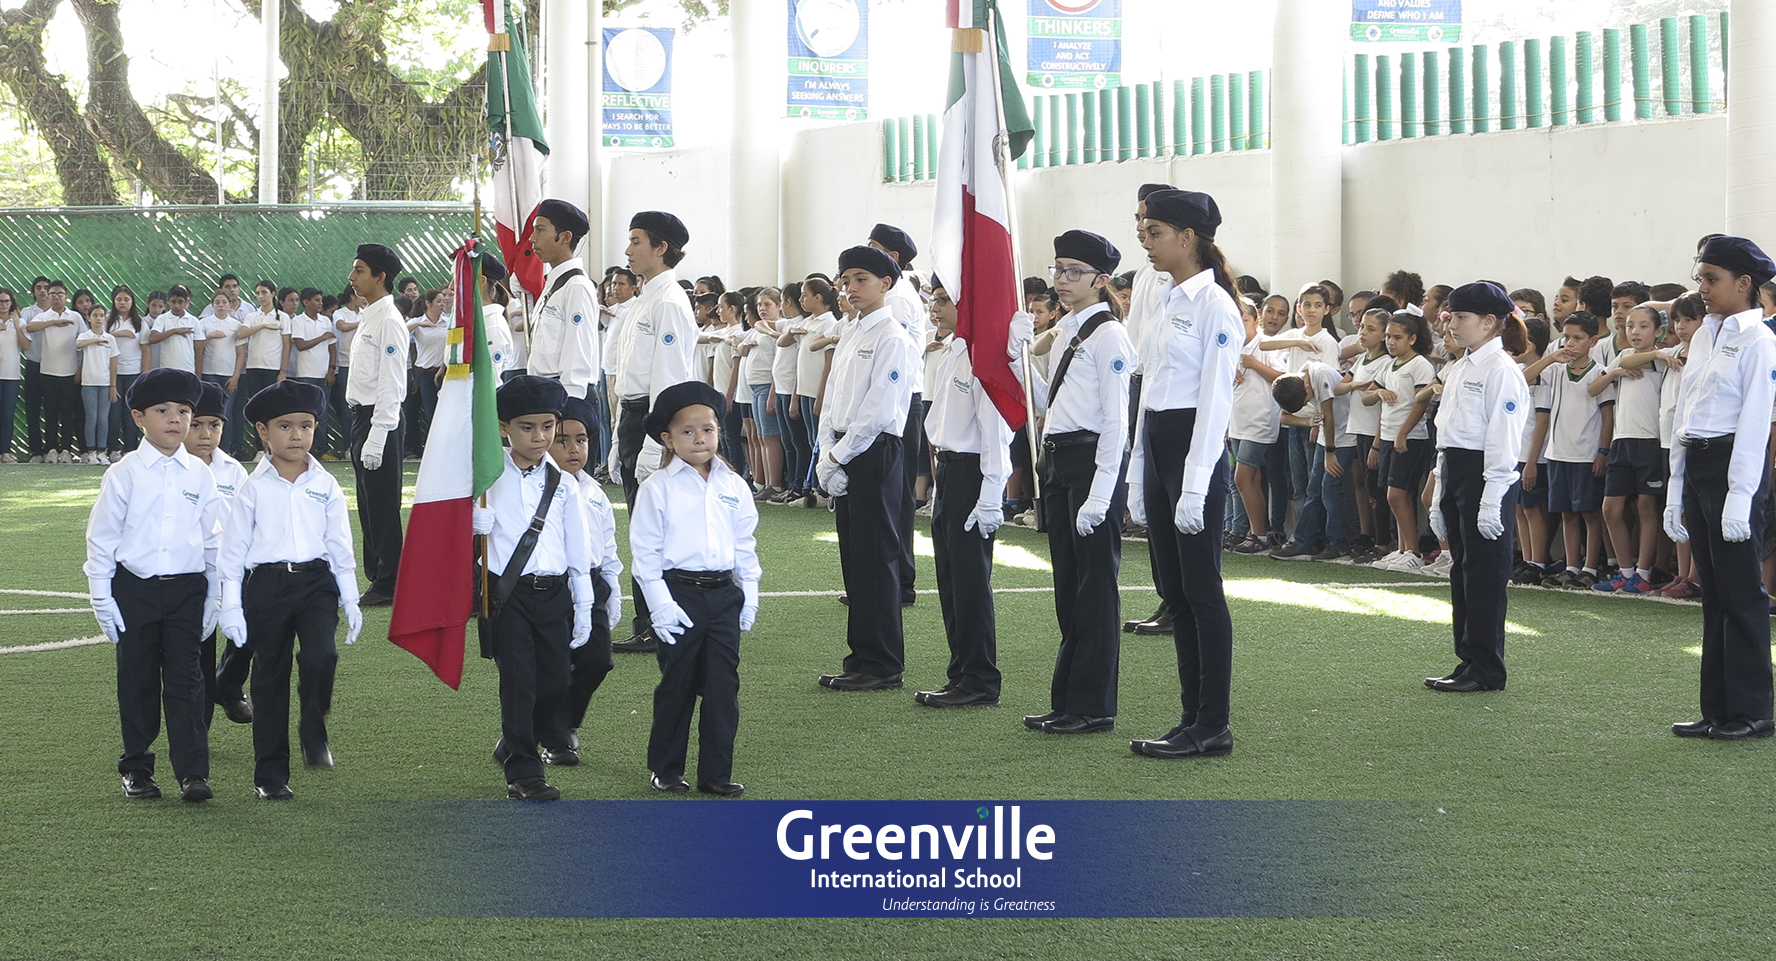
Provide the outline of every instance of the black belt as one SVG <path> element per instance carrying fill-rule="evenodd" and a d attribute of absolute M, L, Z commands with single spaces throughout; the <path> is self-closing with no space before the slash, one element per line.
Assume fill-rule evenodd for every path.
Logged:
<path fill-rule="evenodd" d="M 567 579 L 567 574 L 525 574 L 518 578 L 518 585 L 539 591 L 557 588 L 563 585 Z"/>
<path fill-rule="evenodd" d="M 734 580 L 731 571 L 708 572 L 700 572 L 672 569 L 662 572 L 663 579 L 670 582 L 703 590 L 712 590 L 734 585 Z"/>
<path fill-rule="evenodd" d="M 620 400 L 620 409 L 627 412 L 635 412 L 646 413 L 649 411 L 650 401 L 644 397 L 640 399 L 624 399 Z"/>
<path fill-rule="evenodd" d="M 145 581 L 171 581 L 194 576 L 202 576 L 202 572 L 192 572 L 164 575 L 153 575 L 145 576 L 137 575 L 120 562 L 116 567 L 119 573 L 127 574 L 134 579 Z"/>
<path fill-rule="evenodd" d="M 972 459 L 978 459 L 981 455 L 977 453 L 953 451 L 939 450 L 934 453 L 938 461 L 951 462 Z"/>
<path fill-rule="evenodd" d="M 842 430 L 838 430 L 840 431 L 835 431 L 834 440 L 841 439 L 845 436 L 847 432 Z"/>
<path fill-rule="evenodd" d="M 374 411 L 375 407 L 374 405 L 367 405 L 354 404 L 349 405 L 349 409 L 355 414 L 362 411 Z"/>
<path fill-rule="evenodd" d="M 257 565 L 253 568 L 253 572 L 266 571 L 275 571 L 291 573 L 304 573 L 326 571 L 330 569 L 328 561 L 324 558 L 301 562 L 273 562 Z"/>
<path fill-rule="evenodd" d="M 1683 448 L 1691 450 L 1706 450 L 1712 448 L 1730 448 L 1734 445 L 1735 435 L 1725 435 L 1706 437 L 1686 437 L 1681 439 L 1680 443 Z"/>
<path fill-rule="evenodd" d="M 1050 435 L 1043 440 L 1043 448 L 1052 452 L 1060 449 L 1089 444 L 1095 445 L 1101 436 L 1096 432 L 1080 430 Z"/>

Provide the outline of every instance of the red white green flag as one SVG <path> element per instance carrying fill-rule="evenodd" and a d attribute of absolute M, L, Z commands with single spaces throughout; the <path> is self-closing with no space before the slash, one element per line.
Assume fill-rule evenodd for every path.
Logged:
<path fill-rule="evenodd" d="M 448 337 L 447 367 L 417 478 L 391 616 L 390 639 L 425 662 L 452 689 L 460 686 L 464 662 L 466 625 L 472 613 L 475 570 L 471 528 L 473 502 L 498 479 L 504 465 L 495 398 L 498 377 L 488 345 L 479 290 L 481 248 L 472 236 L 453 254 L 455 305 Z"/>
<path fill-rule="evenodd" d="M 494 210 L 498 246 L 513 278 L 534 297 L 541 294 L 546 265 L 529 249 L 536 207 L 542 201 L 544 165 L 549 153 L 531 79 L 522 26 L 522 5 L 502 0 L 482 0 L 485 24 L 491 37 L 507 37 L 506 43 L 490 43 L 487 77 L 487 122 L 493 150 Z M 490 49 L 509 44 L 509 50 Z"/>

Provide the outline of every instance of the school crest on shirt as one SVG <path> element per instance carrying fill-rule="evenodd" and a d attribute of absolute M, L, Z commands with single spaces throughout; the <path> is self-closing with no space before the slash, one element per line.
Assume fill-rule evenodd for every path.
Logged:
<path fill-rule="evenodd" d="M 676 334 L 669 332 L 662 337 L 662 343 L 666 345 L 672 345 L 676 340 Z"/>
<path fill-rule="evenodd" d="M 889 373 L 889 381 L 897 383 L 900 378 L 900 372 L 896 369 L 892 369 Z"/>
<path fill-rule="evenodd" d="M 1121 373 L 1124 369 L 1126 365 L 1125 360 L 1119 357 L 1112 360 L 1111 365 L 1112 370 L 1117 373 Z"/>
<path fill-rule="evenodd" d="M 305 495 L 317 503 L 324 505 L 330 501 L 330 492 L 323 490 L 319 490 L 311 488 L 304 491 Z"/>
<path fill-rule="evenodd" d="M 1194 323 L 1194 319 L 1189 317 L 1174 317 L 1169 321 L 1175 328 L 1181 332 L 1188 333 L 1192 328 Z"/>
<path fill-rule="evenodd" d="M 395 346 L 391 344 L 386 347 L 386 353 L 391 356 L 396 354 L 397 350 Z"/>
<path fill-rule="evenodd" d="M 1504 409 L 1507 414 L 1515 413 L 1518 406 L 1515 401 L 1505 401 Z"/>
<path fill-rule="evenodd" d="M 195 505 L 199 503 L 200 498 L 198 492 L 187 490 L 182 490 L 181 494 L 191 504 Z"/>
<path fill-rule="evenodd" d="M 971 395 L 973 382 L 959 378 L 952 378 L 952 384 L 954 388 L 960 392 Z"/>
<path fill-rule="evenodd" d="M 1230 339 L 1228 334 L 1225 330 L 1218 334 L 1216 341 L 1218 347 L 1226 347 L 1228 344 Z"/>
<path fill-rule="evenodd" d="M 732 510 L 737 510 L 739 506 L 739 498 L 731 494 L 717 494 L 717 500 Z"/>
<path fill-rule="evenodd" d="M 572 316 L 572 323 L 577 326 L 583 323 L 583 315 L 577 313 Z"/>
<path fill-rule="evenodd" d="M 1720 353 L 1724 356 L 1731 358 L 1736 358 L 1741 350 L 1740 346 L 1734 345 L 1720 347 Z"/>

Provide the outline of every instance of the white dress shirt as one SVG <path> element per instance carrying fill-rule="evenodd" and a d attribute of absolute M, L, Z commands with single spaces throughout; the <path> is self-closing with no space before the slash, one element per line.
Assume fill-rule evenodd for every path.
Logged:
<path fill-rule="evenodd" d="M 921 351 L 932 339 L 933 329 L 929 322 L 926 307 L 916 288 L 904 276 L 888 290 L 885 303 L 896 321 L 913 341 L 916 350 Z M 912 393 L 922 394 L 925 388 L 923 364 L 919 364 L 912 371 Z"/>
<path fill-rule="evenodd" d="M 1683 379 L 1683 369 L 1656 362 L 1653 366 L 1660 368 L 1664 373 L 1661 384 L 1659 419 L 1659 435 L 1661 446 L 1668 449 L 1673 446 L 1673 432 L 1677 402 L 1680 395 Z M 1681 362 L 1687 360 L 1687 346 L 1681 344 L 1659 351 L 1666 356 L 1676 358 Z"/>
<path fill-rule="evenodd" d="M 41 345 L 42 331 L 26 332 L 29 339 L 29 345 L 25 350 L 25 358 L 30 361 L 41 363 Z M 23 307 L 20 311 L 19 322 L 21 326 L 32 322 L 37 315 L 46 309 L 33 303 Z M 146 321 L 146 329 L 152 329 L 152 321 Z"/>
<path fill-rule="evenodd" d="M 1058 394 L 1049 402 L 1050 379 L 1040 378 L 1031 391 L 1046 407 L 1043 437 L 1085 430 L 1099 434 L 1094 457 L 1095 471 L 1089 496 L 1109 500 L 1121 465 L 1128 427 L 1127 416 L 1129 385 L 1134 366 L 1134 349 L 1121 322 L 1112 319 L 1103 324 L 1076 350 Z M 1054 345 L 1051 372 L 1058 373 L 1066 350 L 1086 322 L 1109 307 L 1100 301 L 1063 317 L 1059 323 L 1061 331 Z"/>
<path fill-rule="evenodd" d="M 830 451 L 836 462 L 843 465 L 871 446 L 882 433 L 903 436 L 911 401 L 914 371 L 921 366 L 913 341 L 886 305 L 862 318 L 854 328 L 847 332 L 834 357 L 821 424 L 820 451 Z"/>
<path fill-rule="evenodd" d="M 511 368 L 514 361 L 512 332 L 505 318 L 504 307 L 497 304 L 487 304 L 482 307 L 483 326 L 489 346 L 489 351 L 496 373 L 502 373 Z"/>
<path fill-rule="evenodd" d="M 350 369 L 350 345 L 357 330 L 355 326 L 348 330 L 342 329 L 345 324 L 356 324 L 359 318 L 358 313 L 340 305 L 334 312 L 331 318 L 336 343 L 338 344 L 336 369 Z"/>
<path fill-rule="evenodd" d="M 590 385 L 598 380 L 602 368 L 601 347 L 598 327 L 600 312 L 594 282 L 584 274 L 584 263 L 578 258 L 572 258 L 547 269 L 544 280 L 544 291 L 549 290 L 561 274 L 577 269 L 583 271 L 538 304 L 530 322 L 531 341 L 528 373 L 559 380 L 571 396 L 585 399 Z"/>
<path fill-rule="evenodd" d="M 770 366 L 770 379 L 774 393 L 793 397 L 797 392 L 796 387 L 798 368 L 799 341 L 792 341 L 789 346 L 780 346 L 773 339 L 772 348 L 772 360 Z M 801 318 L 791 319 L 781 319 L 774 325 L 780 335 L 792 325 L 799 322 Z"/>
<path fill-rule="evenodd" d="M 1009 452 L 1013 432 L 974 374 L 968 345 L 961 338 L 952 336 L 944 346 L 934 353 L 938 359 L 927 385 L 931 405 L 924 422 L 928 442 L 938 450 L 979 454 L 982 477 L 979 503 L 999 506 L 1011 469 Z"/>
<path fill-rule="evenodd" d="M 43 309 L 29 323 L 44 323 L 59 320 L 68 322 L 46 327 L 35 333 L 33 343 L 40 346 L 40 373 L 46 376 L 73 377 L 78 369 L 78 351 L 75 344 L 88 325 L 71 309 L 65 309 L 59 313 Z M 188 363 L 183 369 L 192 370 Z"/>
<path fill-rule="evenodd" d="M 1516 466 L 1522 450 L 1523 435 L 1534 411 L 1529 388 L 1513 357 L 1503 349 L 1502 340 L 1496 337 L 1448 365 L 1443 372 L 1444 388 L 1436 418 L 1438 450 L 1455 449 L 1483 452 L 1484 485 L 1482 503 L 1498 505 L 1512 484 L 1520 478 Z"/>
<path fill-rule="evenodd" d="M 665 571 L 716 572 L 729 571 L 742 590 L 747 606 L 757 606 L 761 570 L 756 552 L 755 531 L 759 518 L 750 487 L 719 458 L 712 460 L 707 480 L 687 462 L 676 458 L 652 473 L 641 484 L 630 520 L 631 573 L 652 610 L 663 610 L 673 603 L 662 576 Z"/>
<path fill-rule="evenodd" d="M 1728 316 L 1710 314 L 1690 340 L 1674 421 L 1670 455 L 1671 475 L 1667 490 L 1667 504 L 1683 504 L 1685 451 L 1682 439 L 1735 435 L 1747 442 L 1735 445 L 1729 462 L 1728 485 L 1723 517 L 1748 521 L 1751 501 L 1764 475 L 1766 442 L 1769 435 L 1773 398 L 1776 393 L 1776 338 L 1762 321 L 1762 310 L 1755 308 Z"/>
<path fill-rule="evenodd" d="M 285 366 L 286 358 L 284 336 L 291 330 L 291 318 L 284 312 L 275 309 L 270 312 L 255 311 L 240 326 L 251 327 L 263 324 L 270 326 L 247 335 L 246 367 L 251 369 L 280 370 Z"/>
<path fill-rule="evenodd" d="M 108 328 L 116 343 L 117 372 L 120 376 L 142 373 L 143 347 L 142 338 L 147 331 L 151 329 L 151 325 L 144 323 L 138 325 L 140 329 L 125 321 Z M 208 367 L 206 354 L 206 372 Z"/>
<path fill-rule="evenodd" d="M 211 579 L 211 594 L 220 588 L 216 573 L 223 503 L 208 467 L 181 448 L 167 456 L 146 442 L 104 472 L 100 492 L 90 515 L 87 536 L 87 558 L 83 571 L 90 581 L 111 581 L 119 563 L 140 578 L 203 572 Z"/>
<path fill-rule="evenodd" d="M 1162 289 L 1172 283 L 1171 276 L 1147 263 L 1138 268 L 1132 282 L 1129 310 L 1124 322 L 1137 353 L 1136 374 L 1145 377 L 1147 357 L 1152 349 L 1148 341 L 1164 312 Z"/>
<path fill-rule="evenodd" d="M 309 455 L 306 470 L 293 481 L 285 480 L 269 456 L 261 459 L 244 486 L 235 495 L 223 528 L 219 566 L 223 584 L 243 584 L 247 573 L 259 565 L 284 562 L 301 563 L 321 559 L 326 561 L 338 587 L 341 606 L 356 603 L 358 596 L 355 557 L 345 495 L 340 485 L 318 460 Z"/>
<path fill-rule="evenodd" d="M 648 399 L 650 406 L 661 390 L 675 384 L 698 379 L 694 368 L 697 328 L 688 296 L 678 283 L 675 271 L 668 269 L 645 283 L 626 317 L 618 352 L 617 394 L 620 400 Z"/>
<path fill-rule="evenodd" d="M 620 368 L 619 348 L 627 325 L 627 319 L 636 301 L 635 294 L 628 300 L 608 305 L 611 315 L 603 324 L 603 335 L 601 339 L 603 375 L 615 378 Z"/>
<path fill-rule="evenodd" d="M 0 318 L 0 380 L 18 381 L 22 379 L 22 368 L 21 363 L 23 352 L 18 340 L 18 332 L 23 330 L 23 321 L 13 318 Z"/>
<path fill-rule="evenodd" d="M 109 333 L 100 333 L 96 335 L 89 328 L 80 334 L 80 340 L 87 341 L 86 346 L 80 348 L 80 386 L 107 386 L 111 384 L 111 360 L 116 354 L 116 339 Z"/>
<path fill-rule="evenodd" d="M 520 574 L 566 575 L 586 575 L 594 568 L 584 501 L 574 477 L 563 472 L 552 503 L 533 551 Z M 487 493 L 487 505 L 496 513 L 489 540 L 489 576 L 500 577 L 538 508 L 546 482 L 545 461 L 527 474 L 512 461 L 509 451 L 504 456 L 504 471 Z"/>
<path fill-rule="evenodd" d="M 1161 314 L 1150 334 L 1151 357 L 1144 371 L 1141 402 L 1143 412 L 1194 408 L 1196 412 L 1189 451 L 1186 455 L 1182 488 L 1184 493 L 1205 494 L 1211 478 L 1225 456 L 1225 439 L 1233 407 L 1234 378 L 1240 371 L 1239 357 L 1244 345 L 1245 327 L 1238 307 L 1224 289 L 1217 284 L 1212 270 L 1204 270 L 1180 283 L 1164 285 L 1160 290 Z M 1144 476 L 1145 430 L 1137 430 L 1128 476 L 1135 480 Z"/>
<path fill-rule="evenodd" d="M 233 500 L 244 487 L 249 478 L 247 471 L 239 461 L 218 448 L 211 453 L 209 466 L 218 493 L 224 501 L 222 520 L 226 523 Z"/>
<path fill-rule="evenodd" d="M 719 336 L 720 340 L 715 345 L 712 370 L 712 387 L 726 395 L 730 384 L 740 366 L 737 350 L 738 341 L 746 334 L 740 324 L 711 329 L 711 334 Z M 735 401 L 742 403 L 749 402 L 749 396 L 743 380 L 735 389 Z"/>
<path fill-rule="evenodd" d="M 584 502 L 591 562 L 614 596 L 621 596 L 619 577 L 625 568 L 618 554 L 614 509 L 598 481 L 582 470 L 573 474 Z"/>
<path fill-rule="evenodd" d="M 221 317 L 211 316 L 202 320 L 201 329 L 205 335 L 203 354 L 203 374 L 232 377 L 236 372 L 239 345 L 235 334 L 242 325 L 232 314 L 225 314 Z M 124 373 L 120 364 L 119 373 Z"/>
<path fill-rule="evenodd" d="M 309 340 L 323 336 L 330 338 L 308 349 L 298 349 L 296 353 L 295 376 L 300 378 L 323 379 L 330 369 L 331 350 L 329 345 L 333 336 L 333 328 L 330 319 L 317 315 L 310 317 L 306 312 L 296 316 L 291 322 L 290 332 L 293 340 Z"/>
<path fill-rule="evenodd" d="M 184 331 L 189 333 L 177 333 L 157 343 L 160 350 L 158 366 L 195 372 L 195 333 L 200 325 L 199 319 L 190 313 L 176 314 L 169 312 L 163 314 L 155 321 L 154 332 Z"/>
<path fill-rule="evenodd" d="M 387 432 L 400 421 L 402 403 L 406 397 L 409 338 L 408 331 L 394 306 L 392 295 L 386 295 L 360 313 L 360 325 L 352 338 L 350 370 L 346 392 L 347 403 L 356 406 L 373 406 L 372 428 Z"/>

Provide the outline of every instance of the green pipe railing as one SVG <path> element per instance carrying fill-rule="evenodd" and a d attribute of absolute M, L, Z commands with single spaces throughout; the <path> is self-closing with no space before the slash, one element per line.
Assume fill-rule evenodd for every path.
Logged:
<path fill-rule="evenodd" d="M 1660 22 L 1662 82 L 1665 112 L 1669 117 L 1683 114 L 1683 100 L 1681 80 L 1681 63 L 1677 17 L 1665 17 Z"/>
<path fill-rule="evenodd" d="M 1117 124 L 1117 150 L 1116 159 L 1120 161 L 1131 159 L 1134 155 L 1134 144 L 1132 114 L 1131 88 L 1126 86 L 1115 87 L 1114 95 Z"/>
<path fill-rule="evenodd" d="M 1083 146 L 1081 162 L 1089 164 L 1099 162 L 1099 143 L 1098 98 L 1096 92 L 1081 92 L 1080 97 L 1082 109 L 1081 114 L 1081 124 L 1083 131 Z"/>
<path fill-rule="evenodd" d="M 1595 121 L 1595 80 L 1594 39 L 1590 31 L 1579 31 L 1575 38 L 1575 75 L 1577 83 L 1577 123 L 1588 124 Z"/>
<path fill-rule="evenodd" d="M 1232 150 L 1245 150 L 1246 140 L 1243 81 L 1243 74 L 1228 74 L 1227 79 L 1229 127 L 1229 138 L 1228 147 Z"/>
<path fill-rule="evenodd" d="M 1224 152 L 1228 149 L 1227 136 L 1227 110 L 1226 79 L 1224 75 L 1217 74 L 1210 77 L 1211 147 L 1212 152 L 1219 153 Z"/>
<path fill-rule="evenodd" d="M 1490 100 L 1487 75 L 1488 71 L 1488 51 L 1486 45 L 1476 45 L 1472 47 L 1471 64 L 1472 82 L 1471 113 L 1473 130 L 1477 133 L 1487 132 L 1490 128 Z"/>
<path fill-rule="evenodd" d="M 1517 105 L 1518 101 L 1516 62 L 1516 44 L 1512 41 L 1503 41 L 1498 44 L 1499 60 L 1499 117 L 1501 130 L 1518 130 L 1520 118 Z"/>
<path fill-rule="evenodd" d="M 926 150 L 926 132 L 922 116 L 911 118 L 913 152 L 912 179 L 916 181 L 927 179 Z"/>
<path fill-rule="evenodd" d="M 1065 163 L 1069 165 L 1080 164 L 1082 160 L 1080 99 L 1077 93 L 1067 93 L 1064 98 L 1066 139 L 1065 152 Z"/>
<path fill-rule="evenodd" d="M 1191 154 L 1190 127 L 1188 122 L 1189 99 L 1187 95 L 1185 81 L 1181 79 L 1173 80 L 1172 95 L 1172 104 L 1171 153 L 1176 156 L 1185 156 Z"/>
<path fill-rule="evenodd" d="M 1371 140 L 1370 118 L 1371 102 L 1371 75 L 1368 54 L 1355 54 L 1354 61 L 1355 65 L 1353 74 L 1355 95 L 1353 107 L 1354 125 L 1353 130 L 1355 143 L 1367 143 Z"/>
<path fill-rule="evenodd" d="M 1620 28 L 1604 28 L 1603 33 L 1603 88 L 1605 121 L 1615 122 L 1622 120 L 1622 82 L 1621 59 L 1622 41 Z"/>
<path fill-rule="evenodd" d="M 1417 60 L 1415 53 L 1405 52 L 1400 55 L 1399 80 L 1400 91 L 1399 130 L 1401 138 L 1411 138 L 1419 136 L 1420 130 Z"/>
<path fill-rule="evenodd" d="M 1150 88 L 1143 83 L 1135 88 L 1136 138 L 1136 155 L 1143 158 L 1154 157 L 1151 93 Z"/>
<path fill-rule="evenodd" d="M 1653 117 L 1653 105 L 1651 89 L 1649 40 L 1647 26 L 1643 24 L 1633 24 L 1630 29 L 1630 52 L 1633 93 L 1636 119 L 1647 119 Z"/>
<path fill-rule="evenodd" d="M 1555 36 L 1549 40 L 1549 66 L 1551 102 L 1550 118 L 1553 126 L 1564 126 L 1570 123 L 1569 94 L 1569 66 L 1566 57 L 1567 45 L 1565 36 Z"/>
<path fill-rule="evenodd" d="M 1464 53 L 1461 47 L 1451 47 L 1449 51 L 1448 105 L 1450 132 L 1455 133 L 1468 133 L 1468 116 L 1464 75 Z"/>
<path fill-rule="evenodd" d="M 1691 70 L 1691 102 L 1693 113 L 1711 113 L 1708 55 L 1708 28 L 1706 16 L 1698 14 L 1689 17 L 1690 66 Z"/>
<path fill-rule="evenodd" d="M 1038 95 L 1032 98 L 1032 106 L 1031 117 L 1034 130 L 1030 148 L 1019 162 L 1020 170 L 1026 166 L 1026 160 L 1033 158 L 1033 166 L 1040 169 L 1046 165 L 1049 130 L 1046 112 L 1046 97 Z"/>
<path fill-rule="evenodd" d="M 1427 50 L 1422 54 L 1423 68 L 1423 132 L 1427 136 L 1443 134 L 1441 118 L 1441 93 L 1439 71 L 1439 55 L 1437 51 Z"/>
<path fill-rule="evenodd" d="M 1097 105 L 1099 124 L 1099 162 L 1109 162 L 1117 159 L 1117 143 L 1115 93 L 1112 89 L 1106 88 L 1098 91 Z"/>
<path fill-rule="evenodd" d="M 1263 149 L 1267 144 L 1265 122 L 1264 91 L 1265 87 L 1264 70 L 1255 70 L 1248 73 L 1248 108 L 1247 112 L 1248 132 L 1247 149 Z"/>
<path fill-rule="evenodd" d="M 1375 95 L 1376 131 L 1377 141 L 1387 141 L 1394 138 L 1394 103 L 1391 59 L 1389 55 L 1382 54 L 1375 57 Z"/>
<path fill-rule="evenodd" d="M 1542 49 L 1542 42 L 1538 37 L 1524 40 L 1525 90 L 1525 119 L 1528 128 L 1542 128 L 1545 123 L 1545 100 Z"/>
<path fill-rule="evenodd" d="M 1208 137 L 1208 128 L 1205 117 L 1205 78 L 1198 77 L 1191 80 L 1191 90 L 1190 132 L 1192 139 L 1192 155 L 1199 155 L 1209 152 L 1210 144 Z"/>

